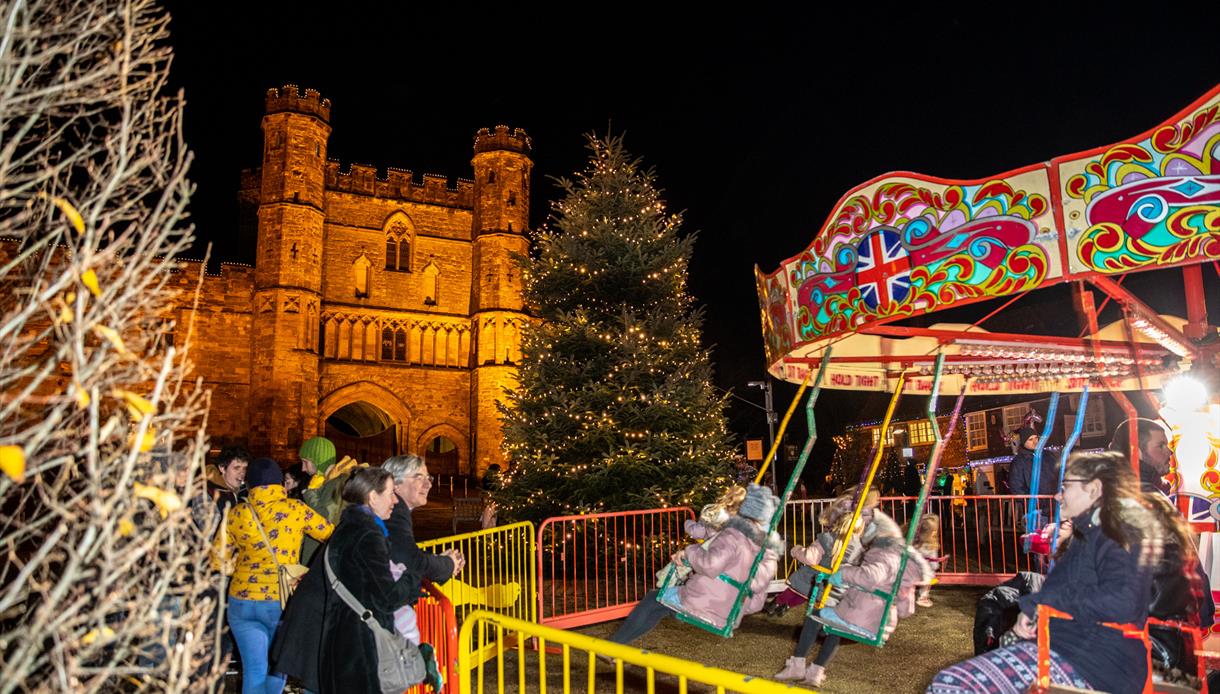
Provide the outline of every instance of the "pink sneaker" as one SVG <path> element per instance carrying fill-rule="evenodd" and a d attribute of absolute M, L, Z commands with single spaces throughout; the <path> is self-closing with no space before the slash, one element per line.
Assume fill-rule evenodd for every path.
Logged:
<path fill-rule="evenodd" d="M 795 681 L 802 680 L 806 675 L 806 661 L 804 657 L 793 656 L 787 659 L 784 669 L 773 676 L 773 679 L 781 681 Z"/>
<path fill-rule="evenodd" d="M 804 682 L 815 687 L 819 687 L 823 685 L 826 679 L 826 675 L 824 667 L 815 664 L 811 664 L 806 668 Z"/>

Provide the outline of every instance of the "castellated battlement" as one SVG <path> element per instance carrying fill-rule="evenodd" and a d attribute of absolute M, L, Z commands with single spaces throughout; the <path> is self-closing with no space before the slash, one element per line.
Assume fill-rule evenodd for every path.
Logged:
<path fill-rule="evenodd" d="M 329 122 L 331 103 L 329 99 L 323 99 L 318 91 L 307 88 L 302 96 L 297 85 L 289 84 L 282 87 L 268 89 L 266 96 L 266 113 L 292 112 L 316 116 L 325 122 Z"/>
<path fill-rule="evenodd" d="M 418 182 L 411 171 L 392 168 L 387 169 L 384 176 L 379 176 L 377 167 L 364 164 L 352 163 L 347 172 L 342 171 L 342 164 L 332 159 L 326 163 L 325 183 L 328 190 L 353 193 L 393 199 L 463 208 L 473 208 L 473 182 L 458 177 L 451 187 L 449 177 L 425 173 Z"/>
<path fill-rule="evenodd" d="M 505 125 L 498 125 L 492 130 L 485 128 L 480 129 L 475 136 L 474 149 L 475 154 L 486 152 L 507 150 L 529 155 L 532 148 L 532 141 L 523 129 L 517 128 L 511 129 Z"/>

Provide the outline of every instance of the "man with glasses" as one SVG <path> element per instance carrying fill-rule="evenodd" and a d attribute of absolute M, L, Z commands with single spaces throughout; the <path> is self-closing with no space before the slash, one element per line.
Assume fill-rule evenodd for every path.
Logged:
<path fill-rule="evenodd" d="M 464 569 L 465 561 L 460 551 L 453 549 L 446 550 L 438 554 L 426 553 L 420 550 L 415 540 L 411 512 L 425 505 L 433 482 L 422 459 L 414 455 L 399 455 L 387 459 L 381 467 L 391 474 L 398 499 L 386 524 L 389 532 L 390 557 L 392 562 L 403 565 L 406 572 L 441 584 Z"/>

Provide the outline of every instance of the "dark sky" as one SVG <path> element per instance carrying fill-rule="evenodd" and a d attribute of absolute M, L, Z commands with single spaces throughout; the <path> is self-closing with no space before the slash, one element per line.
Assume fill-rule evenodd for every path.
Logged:
<path fill-rule="evenodd" d="M 1198 2 L 1172 19 L 1153 9 L 1116 17 L 1111 3 L 1101 16 L 1070 3 L 973 5 L 989 9 L 955 13 L 927 2 L 901 12 L 864 3 L 833 3 L 801 10 L 658 15 L 660 3 L 635 9 L 617 3 L 585 5 L 597 15 L 529 11 L 507 3 L 496 9 L 440 11 L 441 3 L 242 3 L 171 2 L 175 85 L 186 89 L 186 136 L 196 156 L 192 177 L 199 187 L 191 208 L 201 236 L 215 243 L 214 256 L 250 262 L 254 249 L 235 244 L 238 171 L 260 163 L 263 95 L 268 87 L 289 83 L 317 89 L 333 102 L 329 155 L 343 161 L 469 178 L 472 137 L 477 128 L 503 123 L 526 129 L 534 140 L 534 224 L 542 224 L 555 190 L 547 177 L 569 174 L 585 162 L 583 133 L 624 131 L 628 149 L 655 167 L 672 209 L 686 210 L 686 229 L 699 233 L 688 286 L 707 313 L 705 339 L 715 350 L 717 385 L 758 401 L 744 384 L 763 375 L 762 343 L 752 273 L 755 262 L 767 271 L 805 248 L 838 199 L 848 188 L 889 170 L 911 170 L 948 178 L 976 178 L 1134 136 L 1171 116 L 1220 81 L 1220 54 L 1212 38 L 1220 12 L 1201 17 Z M 824 433 L 858 417 L 876 418 L 884 405 L 874 396 L 828 393 Z M 761 412 L 737 405 L 730 412 L 734 431 L 758 436 L 766 430 Z M 1023 314 L 1034 323 L 1067 294 L 1051 292 Z M 790 396 L 782 389 L 775 399 L 782 410 Z"/>

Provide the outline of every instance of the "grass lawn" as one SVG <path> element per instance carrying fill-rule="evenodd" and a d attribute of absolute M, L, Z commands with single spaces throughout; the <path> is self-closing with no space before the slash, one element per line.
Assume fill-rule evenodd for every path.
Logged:
<path fill-rule="evenodd" d="M 935 605 L 931 608 L 919 608 L 914 616 L 901 621 L 892 637 L 882 649 L 845 642 L 827 669 L 829 679 L 820 691 L 845 694 L 877 694 L 923 692 L 931 677 L 942 668 L 972 655 L 971 635 L 975 603 L 986 589 L 970 587 L 937 587 L 932 594 Z M 747 617 L 733 638 L 727 640 L 673 619 L 668 619 L 636 644 L 643 649 L 742 673 L 768 678 L 780 670 L 795 645 L 803 613 L 795 608 L 779 619 L 758 614 Z M 607 638 L 621 622 L 616 621 L 578 629 L 582 633 L 601 638 Z"/>

